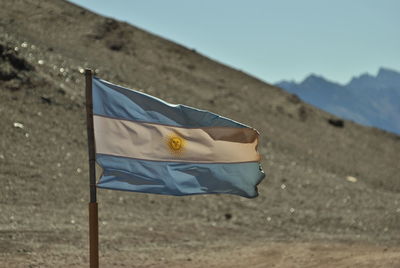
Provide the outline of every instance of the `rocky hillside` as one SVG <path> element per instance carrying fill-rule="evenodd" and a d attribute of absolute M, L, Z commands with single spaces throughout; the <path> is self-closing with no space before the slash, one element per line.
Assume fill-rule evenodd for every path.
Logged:
<path fill-rule="evenodd" d="M 400 212 L 399 196 L 400 186 L 398 162 L 400 149 L 400 140 L 398 136 L 338 119 L 303 102 L 295 96 L 201 55 L 194 50 L 160 38 L 128 24 L 100 16 L 64 1 L 56 0 L 18 0 L 0 2 L 0 179 L 0 267 L 80 267 L 87 261 L 87 223 L 88 181 L 83 69 L 93 68 L 98 76 L 115 83 L 139 89 L 173 103 L 182 103 L 218 113 L 257 128 L 261 134 L 262 163 L 268 177 L 259 185 L 260 197 L 250 200 L 234 196 L 220 195 L 176 197 L 99 190 L 101 257 L 108 267 L 126 266 L 132 258 L 139 267 L 156 263 L 172 267 L 172 262 L 196 260 L 202 256 L 230 251 L 238 247 L 272 243 L 276 241 L 347 241 L 351 243 L 379 243 L 389 246 L 398 245 Z"/>

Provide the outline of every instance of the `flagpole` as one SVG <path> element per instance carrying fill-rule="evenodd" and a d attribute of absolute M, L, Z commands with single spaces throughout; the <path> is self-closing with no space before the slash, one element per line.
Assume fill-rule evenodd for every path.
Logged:
<path fill-rule="evenodd" d="M 92 70 L 86 68 L 85 72 L 86 88 L 86 114 L 88 146 L 89 162 L 89 183 L 90 191 L 89 214 L 89 236 L 90 268 L 97 268 L 99 267 L 98 224 L 98 212 L 97 199 L 96 186 L 95 163 L 95 150 L 94 135 L 93 114 L 92 91 Z"/>

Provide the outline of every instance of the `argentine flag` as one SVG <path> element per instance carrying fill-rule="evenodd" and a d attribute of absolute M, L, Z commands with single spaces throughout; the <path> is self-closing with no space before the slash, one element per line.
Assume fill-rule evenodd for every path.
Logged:
<path fill-rule="evenodd" d="M 169 195 L 214 194 L 218 193 L 233 194 L 249 198 L 258 196 L 256 187 L 265 176 L 260 165 L 260 156 L 257 150 L 259 134 L 255 129 L 210 112 L 193 108 L 183 105 L 170 104 L 162 100 L 140 92 L 115 85 L 101 79 L 94 77 L 92 81 L 93 113 L 96 154 L 96 161 L 103 171 L 96 186 L 100 188 Z"/>

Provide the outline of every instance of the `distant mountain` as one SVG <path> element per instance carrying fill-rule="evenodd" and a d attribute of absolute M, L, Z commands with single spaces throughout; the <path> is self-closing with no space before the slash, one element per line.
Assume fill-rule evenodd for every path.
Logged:
<path fill-rule="evenodd" d="M 377 127 L 395 133 L 400 134 L 400 73 L 386 68 L 381 68 L 376 76 L 365 74 L 353 78 L 348 84 L 344 85 L 329 81 L 322 77 L 312 74 L 299 83 L 291 81 L 281 81 L 275 85 L 280 87 L 291 93 L 295 94 L 305 101 L 315 106 L 340 117 L 351 120 L 369 126 Z"/>

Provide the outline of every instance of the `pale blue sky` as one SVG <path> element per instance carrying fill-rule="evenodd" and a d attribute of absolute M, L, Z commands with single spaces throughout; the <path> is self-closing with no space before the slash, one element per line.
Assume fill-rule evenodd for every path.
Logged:
<path fill-rule="evenodd" d="M 274 83 L 282 79 L 290 79 L 301 80 L 310 73 L 322 75 L 331 80 L 346 83 L 352 76 L 367 72 L 375 74 L 380 66 L 400 70 L 400 0 L 304 0 L 300 1 L 292 0 L 271 1 L 267 0 L 203 0 L 199 1 L 185 0 L 95 0 L 74 0 L 71 1 L 101 14 L 124 21 L 198 51 L 207 56 L 253 75 L 267 82 Z"/>

